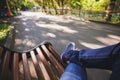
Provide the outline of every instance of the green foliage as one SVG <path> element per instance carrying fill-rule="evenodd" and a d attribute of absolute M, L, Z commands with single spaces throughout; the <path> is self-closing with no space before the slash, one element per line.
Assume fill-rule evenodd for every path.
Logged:
<path fill-rule="evenodd" d="M 1 24 L 0 22 L 0 44 L 4 44 L 7 36 L 10 30 L 10 25 L 8 24 Z"/>
<path fill-rule="evenodd" d="M 101 0 L 99 1 L 94 3 L 93 5 L 93 9 L 96 10 L 105 10 L 106 8 L 109 4 L 109 0 Z"/>
<path fill-rule="evenodd" d="M 10 6 L 12 8 L 15 10 L 17 10 L 17 8 L 24 10 L 33 8 L 35 6 L 41 6 L 40 9 L 41 7 L 43 12 L 44 11 L 46 13 L 53 14 L 51 13 L 56 14 L 65 14 L 69 13 L 73 14 L 80 15 L 80 10 L 82 11 L 87 10 L 96 11 L 99 13 L 92 14 L 90 13 L 92 12 L 88 12 L 88 16 L 92 18 L 93 17 L 95 17 L 93 16 L 97 14 L 99 15 L 99 17 L 103 18 L 103 20 L 106 15 L 106 13 L 102 14 L 100 14 L 100 16 L 99 14 L 103 9 L 104 12 L 108 7 L 109 5 L 110 7 L 110 1 L 112 0 L 9 0 Z M 116 0 L 115 6 L 113 7 L 115 7 L 114 10 L 120 11 L 120 0 Z M 115 21 L 120 20 L 119 16 L 113 15 L 112 22 L 113 20 Z M 64 9 L 71 9 L 71 12 L 68 10 L 69 11 L 65 10 Z M 13 11 L 15 15 L 18 12 L 14 11 Z M 48 10 L 50 11 L 47 11 Z M 75 10 L 77 11 L 74 11 Z"/>
<path fill-rule="evenodd" d="M 110 0 L 71 0 L 70 5 L 72 8 L 78 8 L 79 6 L 80 9 L 87 10 L 104 10 L 107 5 L 109 4 Z"/>
<path fill-rule="evenodd" d="M 11 7 L 24 8 L 30 9 L 34 7 L 35 6 L 41 6 L 45 8 L 43 9 L 49 8 L 59 9 L 58 8 L 66 7 L 70 9 L 76 9 L 80 8 L 78 9 L 89 10 L 105 10 L 108 5 L 109 5 L 110 1 L 111 0 L 10 0 L 9 2 L 11 5 Z M 119 10 L 120 8 L 120 0 L 116 0 L 116 10 Z"/>
<path fill-rule="evenodd" d="M 112 14 L 112 17 L 111 22 L 114 23 L 119 23 L 120 19 L 120 14 Z"/>
<path fill-rule="evenodd" d="M 82 9 L 85 10 L 92 10 L 94 2 L 96 1 L 93 0 L 84 0 L 80 3 L 82 3 Z"/>
<path fill-rule="evenodd" d="M 108 5 L 110 1 L 111 0 L 98 0 L 100 1 L 92 0 L 83 0 L 81 1 L 82 9 L 85 10 L 105 10 L 105 9 Z"/>
<path fill-rule="evenodd" d="M 19 13 L 15 10 L 13 10 L 12 13 L 13 15 L 17 15 Z"/>
<path fill-rule="evenodd" d="M 120 0 L 116 0 L 116 4 L 115 8 L 116 10 L 120 10 Z"/>
<path fill-rule="evenodd" d="M 77 7 L 81 6 L 81 0 L 72 0 L 70 3 L 70 5 L 73 9 Z"/>
<path fill-rule="evenodd" d="M 23 3 L 23 5 L 24 5 L 26 9 L 30 9 L 34 7 L 35 6 L 34 3 L 29 0 L 25 0 Z"/>
<path fill-rule="evenodd" d="M 17 8 L 21 9 L 25 8 L 26 9 L 30 9 L 34 7 L 35 5 L 36 7 L 36 4 L 34 0 L 10 0 L 9 3 L 12 9 L 17 10 Z"/>

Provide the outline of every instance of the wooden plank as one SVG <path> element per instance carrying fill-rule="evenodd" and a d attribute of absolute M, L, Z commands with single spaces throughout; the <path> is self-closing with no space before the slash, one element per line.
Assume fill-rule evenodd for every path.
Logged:
<path fill-rule="evenodd" d="M 47 71 L 49 76 L 45 76 L 49 79 L 47 80 L 58 80 L 54 73 L 53 72 L 53 71 L 45 58 L 41 50 L 39 49 L 41 48 L 36 48 L 36 50 L 40 58 L 40 59 L 44 65 Z M 47 75 L 47 74 L 46 73 L 46 75 Z"/>
<path fill-rule="evenodd" d="M 8 51 L 6 51 L 3 63 L 2 68 L 0 79 L 3 80 L 8 80 L 9 76 L 8 78 L 9 70 L 9 66 L 10 56 L 10 52 Z"/>
<path fill-rule="evenodd" d="M 50 78 L 46 69 L 43 63 L 40 61 L 39 64 L 41 69 L 44 76 L 45 80 L 50 80 Z"/>
<path fill-rule="evenodd" d="M 30 51 L 31 57 L 36 71 L 38 78 L 38 80 L 45 80 L 41 69 L 35 55 L 34 51 Z"/>
<path fill-rule="evenodd" d="M 0 58 L 1 58 L 3 50 L 2 46 L 1 48 L 0 46 Z"/>
<path fill-rule="evenodd" d="M 60 58 L 60 55 L 55 51 L 51 45 L 47 46 L 47 47 L 56 59 L 56 61 L 57 59 L 59 63 L 65 68 L 67 65 L 67 64 L 63 62 Z"/>
<path fill-rule="evenodd" d="M 13 80 L 19 80 L 19 57 L 18 53 L 14 53 L 13 62 Z"/>
<path fill-rule="evenodd" d="M 64 69 L 54 58 L 46 47 L 45 45 L 40 46 L 42 47 L 42 48 L 45 52 L 49 59 L 52 64 L 54 64 L 54 65 L 57 70 L 60 76 L 63 72 L 64 70 Z"/>
<path fill-rule="evenodd" d="M 30 70 L 27 58 L 26 53 L 23 53 L 22 56 L 23 65 L 24 73 L 24 79 L 27 80 L 31 80 Z"/>

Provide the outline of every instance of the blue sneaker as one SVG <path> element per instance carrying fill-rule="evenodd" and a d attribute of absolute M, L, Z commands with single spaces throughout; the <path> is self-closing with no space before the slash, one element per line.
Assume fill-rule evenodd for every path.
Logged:
<path fill-rule="evenodd" d="M 61 58 L 64 62 L 65 61 L 69 60 L 69 58 L 72 53 L 70 51 L 75 49 L 75 43 L 74 42 L 70 42 L 66 47 L 65 51 L 61 54 Z"/>

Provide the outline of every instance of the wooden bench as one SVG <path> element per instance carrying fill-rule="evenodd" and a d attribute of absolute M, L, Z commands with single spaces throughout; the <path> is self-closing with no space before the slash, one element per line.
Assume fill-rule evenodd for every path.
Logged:
<path fill-rule="evenodd" d="M 0 80 L 59 80 L 60 77 L 63 72 L 65 67 L 66 67 L 66 63 L 65 63 L 61 60 L 59 55 L 53 48 L 51 44 L 52 43 L 46 42 L 42 44 L 41 44 L 34 48 L 28 51 L 21 52 L 13 51 L 3 46 L 0 46 Z"/>

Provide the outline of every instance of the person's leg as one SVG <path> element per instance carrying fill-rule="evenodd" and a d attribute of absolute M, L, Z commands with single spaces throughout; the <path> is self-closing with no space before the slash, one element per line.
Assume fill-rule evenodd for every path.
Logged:
<path fill-rule="evenodd" d="M 101 48 L 88 50 L 83 50 L 79 51 L 79 58 L 78 56 L 79 61 L 83 63 L 86 67 L 94 68 L 109 69 L 111 70 L 112 68 L 113 63 L 114 65 L 115 59 L 116 59 L 119 54 L 120 56 L 120 43 L 118 44 L 117 44 Z M 71 57 L 70 60 L 76 62 L 77 64 L 77 60 L 75 59 L 73 59 L 75 55 L 75 54 L 72 56 Z M 76 55 L 77 57 L 77 54 Z"/>
<path fill-rule="evenodd" d="M 117 44 L 101 48 L 88 50 L 83 50 L 77 51 L 79 50 L 70 50 L 69 53 L 69 60 L 73 63 L 74 63 L 78 64 L 82 62 L 86 67 L 95 68 L 108 69 L 112 69 L 112 65 L 113 65 L 115 61 L 115 57 L 116 59 L 118 54 L 119 56 L 120 52 L 119 54 L 120 50 L 120 43 Z"/>
<path fill-rule="evenodd" d="M 120 55 L 118 61 L 117 59 L 113 66 L 112 73 L 110 79 L 111 80 L 120 80 Z"/>
<path fill-rule="evenodd" d="M 113 57 L 115 62 L 112 69 L 112 74 L 110 80 L 120 80 L 120 55 L 113 55 L 115 56 L 111 56 Z M 120 54 L 120 46 L 113 52 L 118 53 Z"/>
<path fill-rule="evenodd" d="M 74 63 L 69 63 L 61 77 L 60 80 L 87 80 L 87 76 L 85 68 L 83 65 L 78 65 Z"/>
<path fill-rule="evenodd" d="M 61 80 L 87 80 L 87 76 L 86 71 L 84 66 L 79 62 L 79 64 L 73 63 L 70 62 L 66 68 L 60 79 Z M 70 52 L 68 51 L 76 49 L 75 48 L 75 43 L 72 42 L 68 44 L 66 48 L 66 49 L 61 56 L 61 59 L 65 61 L 69 60 L 69 56 L 70 56 L 72 55 L 68 53 Z"/>
<path fill-rule="evenodd" d="M 116 80 L 120 80 L 119 78 L 120 70 L 119 72 L 120 68 L 119 66 L 120 61 L 120 59 L 117 63 L 116 65 L 115 63 L 119 57 L 118 57 L 120 54 L 120 43 L 118 44 L 117 44 L 109 46 L 103 48 L 95 49 L 87 50 L 83 50 L 77 51 L 79 50 L 71 50 L 66 52 L 64 56 L 60 56 L 63 58 L 66 58 L 70 60 L 70 62 L 76 64 L 77 66 L 81 66 L 81 62 L 84 66 L 84 67 L 93 68 L 110 69 L 111 70 L 113 68 L 113 72 L 111 76 L 111 79 L 109 80 L 113 80 L 117 78 L 114 78 L 117 76 L 118 79 Z M 84 69 L 80 67 L 76 67 L 78 68 L 68 65 L 68 66 L 62 76 L 61 79 L 62 80 L 84 80 L 84 79 L 79 79 L 76 77 L 77 76 L 71 77 L 72 73 L 73 75 L 77 75 L 78 74 L 80 75 L 77 77 L 84 77 L 83 75 L 86 77 L 86 75 L 85 69 Z M 67 54 L 68 52 L 69 56 L 65 57 Z M 116 67 L 116 68 L 112 66 L 114 65 L 119 67 Z M 78 71 L 80 71 L 75 73 L 76 69 Z M 79 69 L 79 68 L 82 70 L 81 72 Z M 82 75 L 80 74 L 78 73 L 82 73 Z M 63 59 L 65 60 L 67 60 L 65 59 Z M 70 67 L 70 71 L 69 69 Z M 73 72 L 72 70 L 73 68 Z M 69 72 L 70 74 L 68 74 Z M 86 80 L 86 78 L 85 78 L 85 80 Z"/>

